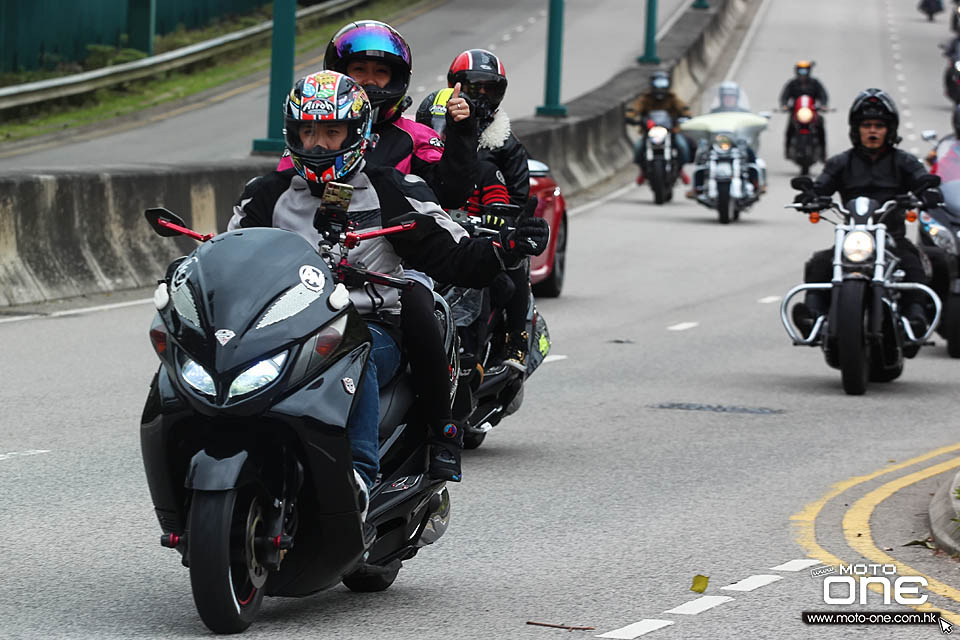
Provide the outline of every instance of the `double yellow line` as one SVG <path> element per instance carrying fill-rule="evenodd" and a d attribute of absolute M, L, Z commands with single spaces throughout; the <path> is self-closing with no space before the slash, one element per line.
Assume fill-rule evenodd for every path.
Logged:
<path fill-rule="evenodd" d="M 874 543 L 869 524 L 870 517 L 878 505 L 901 489 L 960 466 L 960 456 L 898 478 L 871 491 L 855 502 L 845 513 L 842 523 L 844 537 L 851 548 L 874 563 L 895 565 L 899 575 L 923 575 L 919 572 L 880 550 Z M 795 538 L 810 556 L 826 564 L 842 564 L 842 560 L 825 550 L 817 543 L 815 529 L 817 517 L 828 502 L 852 488 L 893 472 L 960 450 L 960 443 L 938 449 L 895 465 L 889 466 L 869 474 L 852 478 L 835 484 L 830 491 L 818 500 L 805 506 L 803 510 L 790 518 L 796 526 Z M 924 575 L 928 582 L 927 590 L 950 599 L 960 604 L 960 590 Z M 927 604 L 911 606 L 918 611 L 940 611 L 942 616 L 951 622 L 960 625 L 960 614 Z M 879 585 L 869 585 L 879 592 Z"/>

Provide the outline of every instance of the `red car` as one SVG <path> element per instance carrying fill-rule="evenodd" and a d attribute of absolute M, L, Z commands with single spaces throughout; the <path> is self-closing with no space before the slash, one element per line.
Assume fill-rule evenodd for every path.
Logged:
<path fill-rule="evenodd" d="M 550 227 L 550 238 L 548 247 L 542 254 L 531 258 L 531 280 L 534 295 L 538 297 L 557 297 L 561 294 L 565 272 L 565 260 L 567 241 L 567 219 L 565 202 L 558 185 L 550 174 L 548 165 L 531 159 L 528 163 L 530 178 L 530 196 L 536 196 L 539 200 L 535 215 L 546 220 Z"/>

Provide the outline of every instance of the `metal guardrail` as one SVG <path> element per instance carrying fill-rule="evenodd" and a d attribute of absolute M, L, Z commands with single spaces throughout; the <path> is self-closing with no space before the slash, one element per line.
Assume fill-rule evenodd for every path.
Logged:
<path fill-rule="evenodd" d="M 147 58 L 78 74 L 47 80 L 0 88 L 0 111 L 59 98 L 82 94 L 178 68 L 248 46 L 260 39 L 269 38 L 274 21 L 268 21 L 259 25 L 218 38 Z M 320 4 L 296 11 L 297 21 L 307 18 L 324 18 L 366 3 L 370 0 L 329 0 Z"/>

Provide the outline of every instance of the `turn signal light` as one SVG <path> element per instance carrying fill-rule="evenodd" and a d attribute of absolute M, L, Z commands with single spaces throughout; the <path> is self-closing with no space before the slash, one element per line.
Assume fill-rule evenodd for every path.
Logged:
<path fill-rule="evenodd" d="M 165 332 L 159 329 L 151 329 L 149 333 L 155 350 L 158 354 L 162 354 L 165 352 L 167 344 L 167 337 Z"/>
<path fill-rule="evenodd" d="M 814 224 L 818 223 L 820 220 L 820 216 L 819 212 L 814 211 L 809 213 L 809 221 Z"/>
<path fill-rule="evenodd" d="M 917 218 L 917 212 L 914 210 L 910 210 L 906 212 L 905 217 L 906 221 L 911 223 L 916 222 Z"/>

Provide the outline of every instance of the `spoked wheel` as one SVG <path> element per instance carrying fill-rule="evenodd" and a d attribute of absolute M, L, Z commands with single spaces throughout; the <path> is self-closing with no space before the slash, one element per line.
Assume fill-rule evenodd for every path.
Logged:
<path fill-rule="evenodd" d="M 735 208 L 735 204 L 730 196 L 730 183 L 722 183 L 717 185 L 718 192 L 717 195 L 717 206 L 719 221 L 722 224 L 728 224 L 731 220 Z"/>
<path fill-rule="evenodd" d="M 228 491 L 194 491 L 189 514 L 188 550 L 192 591 L 198 612 L 205 625 L 216 633 L 237 633 L 246 629 L 258 614 L 264 594 L 263 588 L 269 573 L 257 560 L 255 539 L 266 534 L 263 513 L 264 499 L 258 491 L 233 489 Z"/>
<path fill-rule="evenodd" d="M 861 395 L 865 393 L 868 375 L 870 369 L 865 328 L 867 318 L 864 312 L 866 299 L 866 281 L 849 280 L 843 283 L 838 302 L 837 314 L 838 322 L 838 358 L 841 371 L 843 388 L 848 395 Z"/>

